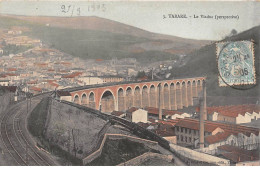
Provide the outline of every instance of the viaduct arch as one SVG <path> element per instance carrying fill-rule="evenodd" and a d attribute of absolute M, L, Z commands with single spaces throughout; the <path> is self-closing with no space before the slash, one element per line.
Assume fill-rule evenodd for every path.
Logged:
<path fill-rule="evenodd" d="M 84 86 L 76 88 L 67 89 L 70 93 L 72 97 L 72 101 L 78 104 L 82 105 L 106 112 L 112 112 L 113 110 L 120 111 L 124 111 L 132 107 L 137 107 L 141 108 L 148 107 L 154 107 L 158 108 L 159 86 L 160 84 L 161 96 L 161 107 L 164 109 L 169 109 L 174 110 L 181 109 L 184 107 L 193 106 L 193 97 L 197 97 L 202 90 L 202 83 L 205 79 L 205 77 L 195 77 L 193 78 L 177 79 L 157 81 L 128 82 L 121 83 L 115 84 L 105 84 L 97 86 Z"/>

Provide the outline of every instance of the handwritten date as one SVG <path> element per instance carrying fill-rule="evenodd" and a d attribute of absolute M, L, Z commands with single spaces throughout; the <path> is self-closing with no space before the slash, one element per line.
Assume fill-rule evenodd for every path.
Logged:
<path fill-rule="evenodd" d="M 71 4 L 69 5 L 61 5 L 61 12 L 64 13 L 68 13 L 72 16 L 77 15 L 75 16 L 79 16 L 81 15 L 81 11 L 84 11 L 82 10 L 89 12 L 100 12 L 98 11 L 104 12 L 106 11 L 106 7 L 105 4 L 94 4 L 88 5 L 83 7 L 77 6 Z"/>

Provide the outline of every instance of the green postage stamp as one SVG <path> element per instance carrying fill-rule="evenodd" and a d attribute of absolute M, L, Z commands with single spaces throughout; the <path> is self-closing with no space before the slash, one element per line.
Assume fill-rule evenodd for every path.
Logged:
<path fill-rule="evenodd" d="M 219 86 L 227 86 L 242 85 L 246 85 L 255 84 L 256 82 L 255 76 L 254 57 L 254 53 L 253 42 L 249 41 L 236 41 L 234 42 L 226 42 L 216 43 L 216 50 L 218 66 L 219 75 L 218 80 L 219 78 Z"/>

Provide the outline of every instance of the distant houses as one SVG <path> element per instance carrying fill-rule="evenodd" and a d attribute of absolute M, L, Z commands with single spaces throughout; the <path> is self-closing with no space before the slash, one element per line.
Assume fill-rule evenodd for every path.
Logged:
<path fill-rule="evenodd" d="M 248 104 L 250 105 L 238 105 L 224 106 L 208 107 L 207 110 L 208 114 L 208 118 L 213 121 L 225 122 L 238 124 L 245 123 L 249 123 L 253 120 L 256 120 L 260 118 L 260 105 Z"/>
<path fill-rule="evenodd" d="M 0 78 L 0 86 L 8 86 L 9 84 L 9 80 L 1 80 Z"/>
<path fill-rule="evenodd" d="M 78 78 L 78 80 L 83 81 L 81 82 L 85 84 L 83 85 L 91 85 L 96 84 L 109 83 L 120 82 L 124 81 L 124 78 L 120 76 L 115 76 L 109 75 L 111 76 L 83 76 Z"/>
<path fill-rule="evenodd" d="M 182 112 L 174 110 L 169 110 L 163 109 L 162 112 L 163 118 L 172 119 L 182 118 L 191 117 L 191 115 L 185 112 Z M 158 108 L 150 107 L 145 107 L 144 109 L 148 111 L 148 115 L 152 117 L 158 117 L 159 113 L 159 109 Z"/>

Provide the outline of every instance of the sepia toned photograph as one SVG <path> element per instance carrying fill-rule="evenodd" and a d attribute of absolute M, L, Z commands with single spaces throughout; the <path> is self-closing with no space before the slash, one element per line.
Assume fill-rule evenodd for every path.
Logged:
<path fill-rule="evenodd" d="M 0 0 L 0 166 L 122 166 L 260 166 L 260 105 L 259 66 L 260 50 L 259 46 L 260 32 L 260 1 L 119 1 L 91 1 L 41 0 L 37 1 L 11 0 Z"/>

